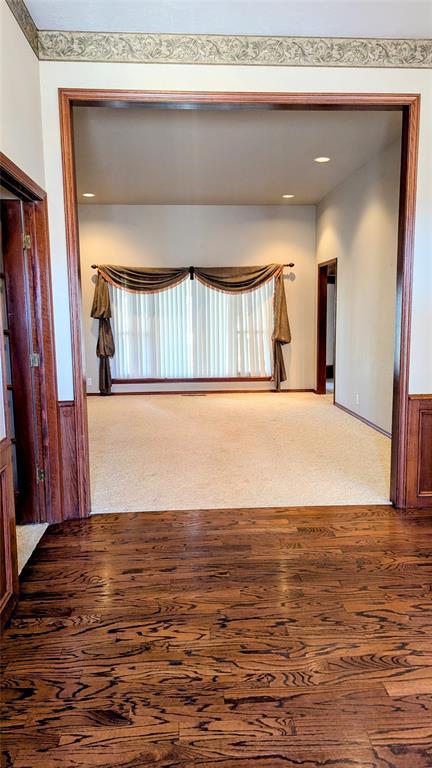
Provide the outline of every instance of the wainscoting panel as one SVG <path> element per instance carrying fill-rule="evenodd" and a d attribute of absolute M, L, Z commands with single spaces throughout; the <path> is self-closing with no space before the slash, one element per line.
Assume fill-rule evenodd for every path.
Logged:
<path fill-rule="evenodd" d="M 8 437 L 0 441 L 0 620 L 1 628 L 7 622 L 15 606 L 18 595 L 18 575 L 16 546 L 15 509 L 13 485 L 11 441 Z"/>
<path fill-rule="evenodd" d="M 432 394 L 426 395 L 415 395 L 409 396 L 408 428 L 408 456 L 407 479 L 406 502 L 409 507 L 419 507 L 432 506 Z"/>
<path fill-rule="evenodd" d="M 63 495 L 63 520 L 79 518 L 78 472 L 76 442 L 76 424 L 75 405 L 74 401 L 59 401 L 59 411 L 60 438 L 61 446 L 61 467 Z"/>

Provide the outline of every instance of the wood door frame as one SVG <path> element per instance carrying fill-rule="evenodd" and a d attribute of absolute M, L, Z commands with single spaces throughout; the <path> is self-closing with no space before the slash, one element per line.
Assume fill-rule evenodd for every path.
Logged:
<path fill-rule="evenodd" d="M 15 197 L 1 201 L 1 213 L 5 302 L 10 345 L 9 354 L 11 374 L 11 390 L 8 394 L 10 399 L 8 410 L 13 414 L 14 434 L 10 436 L 14 442 L 14 451 L 17 464 L 19 493 L 15 497 L 16 524 L 40 522 L 45 513 L 45 483 L 39 481 L 36 468 L 44 468 L 43 443 L 43 434 L 39 393 L 40 387 L 40 367 L 32 368 L 29 361 L 29 353 L 39 351 L 36 331 L 33 270 L 33 203 L 25 202 Z M 31 242 L 24 248 L 24 233 L 30 234 Z"/>
<path fill-rule="evenodd" d="M 328 275 L 328 266 L 335 266 L 335 283 L 336 287 L 335 298 L 335 310 L 336 312 L 337 294 L 337 258 L 318 263 L 317 268 L 318 277 L 317 294 L 317 359 L 316 382 L 316 394 L 326 394 L 326 380 L 327 382 L 326 369 L 327 333 L 327 297 Z M 336 361 L 334 358 L 334 379 L 333 402 L 335 402 Z M 334 323 L 335 327 L 334 348 L 336 347 L 336 313 Z"/>
<path fill-rule="evenodd" d="M 47 203 L 46 192 L 12 161 L 0 151 L 0 178 L 2 185 L 24 202 L 32 205 L 27 209 L 32 230 L 33 274 L 35 309 L 35 327 L 38 350 L 40 356 L 39 369 L 41 401 L 42 435 L 45 478 L 45 493 L 46 505 L 42 522 L 60 522 L 63 518 L 61 466 L 58 411 L 57 403 L 58 399 L 53 315 Z"/>
<path fill-rule="evenodd" d="M 279 93 L 154 91 L 99 89 L 59 89 L 59 102 L 64 191 L 71 322 L 73 376 L 76 417 L 75 436 L 79 483 L 79 515 L 85 518 L 90 512 L 88 434 L 84 370 L 81 345 L 81 298 L 79 240 L 73 133 L 73 106 L 121 107 L 154 106 L 177 109 L 182 108 L 253 108 L 283 110 L 320 110 L 324 109 L 345 110 L 400 110 L 403 116 L 400 197 L 398 239 L 396 320 L 397 336 L 394 372 L 394 388 L 390 499 L 398 508 L 406 505 L 408 386 L 415 208 L 420 104 L 420 94 L 376 93 Z"/>

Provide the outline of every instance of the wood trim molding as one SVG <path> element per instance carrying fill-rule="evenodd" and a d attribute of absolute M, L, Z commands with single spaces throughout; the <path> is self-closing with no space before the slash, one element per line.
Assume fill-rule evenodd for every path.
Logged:
<path fill-rule="evenodd" d="M 254 394 L 258 393 L 273 394 L 308 393 L 315 393 L 315 389 L 283 389 L 279 390 L 271 389 L 226 389 L 192 390 L 164 390 L 138 391 L 138 390 L 118 392 L 111 392 L 111 396 L 144 395 L 196 395 L 241 394 Z M 101 397 L 100 393 L 94 392 L 87 393 L 87 397 Z"/>
<path fill-rule="evenodd" d="M 317 266 L 318 268 L 326 266 L 337 266 L 337 258 L 334 258 L 323 261 L 321 261 L 317 262 Z"/>
<path fill-rule="evenodd" d="M 351 416 L 359 420 L 376 431 L 391 439 L 392 438 L 392 434 L 377 425 L 364 417 L 363 417 L 345 406 L 335 401 L 334 402 L 335 406 Z"/>
<path fill-rule="evenodd" d="M 0 152 L 0 181 L 11 191 L 17 194 L 18 198 L 30 201 L 43 201 L 46 197 L 46 192 L 23 171 L 11 160 L 2 152 Z"/>
<path fill-rule="evenodd" d="M 308 92 L 280 92 L 170 91 L 142 90 L 132 89 L 128 90 L 120 89 L 63 88 L 59 89 L 60 104 L 64 101 L 74 106 L 98 106 L 103 105 L 111 107 L 127 106 L 127 104 L 153 105 L 158 104 L 162 107 L 178 108 L 178 104 L 186 104 L 192 108 L 208 105 L 215 107 L 231 104 L 235 107 L 241 105 L 256 105 L 268 109 L 307 109 L 318 110 L 324 107 L 329 107 L 339 110 L 354 110 L 389 109 L 400 110 L 418 102 L 421 95 L 414 93 L 374 93 L 354 92 L 350 93 Z"/>
<path fill-rule="evenodd" d="M 58 398 L 53 304 L 47 202 L 46 196 L 43 200 L 34 204 L 33 226 L 34 230 L 34 251 L 33 274 L 36 296 L 35 307 L 37 343 L 40 354 L 41 364 L 39 368 L 40 378 L 43 433 L 43 445 L 45 476 L 45 494 L 47 509 L 47 521 L 51 523 L 59 522 L 63 519 L 62 504 L 62 473 L 68 470 L 61 458 L 61 451 L 57 402 Z"/>
<path fill-rule="evenodd" d="M 79 500 L 80 502 L 79 491 L 80 486 L 76 436 L 77 428 L 75 401 L 58 401 L 59 426 L 62 461 L 65 470 L 62 474 L 63 514 L 64 520 L 80 517 Z"/>
<path fill-rule="evenodd" d="M 406 492 L 406 505 L 410 507 L 421 507 L 432 506 L 432 394 L 409 396 L 408 435 L 408 462 Z"/>
<path fill-rule="evenodd" d="M 396 301 L 396 337 L 394 367 L 392 430 L 393 437 L 391 451 L 391 477 L 390 498 L 396 507 L 405 507 L 408 458 L 407 452 L 408 428 L 408 397 L 411 327 L 412 285 L 414 250 L 414 238 L 417 180 L 418 152 L 420 113 L 420 95 L 404 107 L 401 149 L 401 168 L 399 208 L 397 268 Z"/>
<path fill-rule="evenodd" d="M 51 522 L 62 521 L 62 506 L 60 449 L 57 404 L 58 399 L 51 277 L 47 201 L 46 192 L 4 154 L 0 152 L 0 181 L 23 201 L 27 212 L 26 217 L 31 228 L 33 257 L 32 262 L 35 302 L 35 329 L 40 361 L 39 367 L 43 440 L 43 451 L 45 475 L 46 521 Z"/>
<path fill-rule="evenodd" d="M 189 108 L 199 108 L 204 105 L 224 109 L 248 105 L 269 109 L 322 109 L 349 110 L 391 109 L 403 111 L 402 165 L 401 176 L 397 279 L 397 337 L 395 359 L 391 485 L 390 498 L 397 507 L 404 507 L 407 463 L 407 416 L 412 274 L 420 98 L 419 94 L 395 93 L 316 93 L 196 92 L 82 89 L 59 89 L 59 96 L 67 245 L 72 337 L 77 456 L 79 484 L 79 515 L 84 516 L 89 514 L 90 507 L 87 421 L 83 363 L 81 345 L 81 322 L 80 311 L 81 301 L 78 227 L 73 146 L 72 106 L 122 106 L 153 105 L 175 108 L 187 104 Z"/>
<path fill-rule="evenodd" d="M 70 306 L 74 400 L 75 410 L 75 449 L 74 454 L 77 465 L 77 478 L 78 486 L 77 517 L 87 517 L 90 513 L 90 482 L 87 409 L 85 394 L 85 375 L 81 344 L 81 319 L 82 309 L 80 279 L 80 259 L 75 168 L 72 106 L 72 102 L 61 89 L 59 93 L 61 139 L 65 206 L 66 236 L 68 259 L 69 294 Z"/>

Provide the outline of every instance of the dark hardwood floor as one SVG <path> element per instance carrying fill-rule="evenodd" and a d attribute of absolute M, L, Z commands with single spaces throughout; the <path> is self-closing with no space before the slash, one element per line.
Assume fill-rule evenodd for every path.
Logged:
<path fill-rule="evenodd" d="M 107 515 L 51 526 L 25 570 L 18 609 L 4 636 L 2 661 L 3 705 L 3 765 L 18 768 L 163 768 L 318 768 L 431 768 L 432 758 L 432 510 L 398 512 L 389 507 L 339 507 L 277 510 L 234 510 Z"/>

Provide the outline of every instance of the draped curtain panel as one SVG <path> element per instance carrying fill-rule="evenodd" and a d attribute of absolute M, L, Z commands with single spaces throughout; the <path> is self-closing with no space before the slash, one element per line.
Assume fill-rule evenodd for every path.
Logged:
<path fill-rule="evenodd" d="M 111 307 L 109 291 L 109 285 L 134 293 L 159 292 L 176 286 L 189 276 L 189 269 L 151 268 L 135 268 L 111 265 L 102 265 L 97 267 L 98 271 L 92 308 L 91 317 L 99 320 L 99 329 L 96 353 L 100 360 L 99 369 L 99 388 L 101 395 L 111 395 L 112 383 L 110 360 L 115 354 L 115 349 L 111 325 Z"/>
<path fill-rule="evenodd" d="M 287 379 L 283 357 L 282 346 L 290 342 L 291 338 L 283 280 L 283 265 L 272 264 L 266 266 L 250 267 L 194 268 L 135 268 L 110 265 L 102 265 L 97 267 L 98 272 L 91 316 L 99 320 L 99 332 L 97 346 L 97 354 L 100 360 L 99 386 L 101 394 L 106 395 L 110 394 L 112 385 L 110 363 L 115 351 L 111 322 L 111 308 L 109 290 L 109 285 L 134 293 L 154 293 L 167 290 L 176 286 L 191 276 L 210 288 L 227 293 L 245 293 L 255 290 L 274 278 L 273 317 L 273 376 L 276 388 L 280 389 L 281 382 Z"/>

